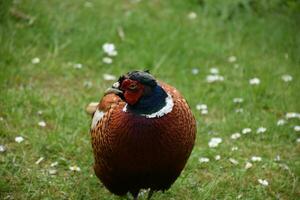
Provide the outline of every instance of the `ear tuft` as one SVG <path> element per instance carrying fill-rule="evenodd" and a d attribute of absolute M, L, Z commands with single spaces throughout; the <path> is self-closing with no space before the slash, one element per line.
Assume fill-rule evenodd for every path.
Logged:
<path fill-rule="evenodd" d="M 147 70 L 145 70 L 143 71 L 149 74 L 151 74 L 149 69 L 145 69 Z"/>

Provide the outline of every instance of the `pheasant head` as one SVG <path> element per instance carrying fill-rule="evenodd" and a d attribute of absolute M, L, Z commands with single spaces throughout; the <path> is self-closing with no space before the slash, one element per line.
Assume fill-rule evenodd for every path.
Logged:
<path fill-rule="evenodd" d="M 147 71 L 132 71 L 120 77 L 118 81 L 112 85 L 112 87 L 107 90 L 106 93 L 114 93 L 116 94 L 127 103 L 127 108 L 132 112 L 138 114 L 149 114 L 154 113 L 158 111 L 166 105 L 166 98 L 169 96 L 157 82 L 153 76 Z"/>

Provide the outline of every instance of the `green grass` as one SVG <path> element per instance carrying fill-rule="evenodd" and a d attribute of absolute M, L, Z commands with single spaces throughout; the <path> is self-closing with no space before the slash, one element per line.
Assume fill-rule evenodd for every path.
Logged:
<path fill-rule="evenodd" d="M 12 3 L 8 0 L 0 9 L 0 115 L 3 119 L 0 123 L 0 144 L 5 145 L 7 149 L 5 153 L 0 153 L 0 199 L 120 199 L 107 191 L 95 176 L 92 169 L 93 159 L 89 133 L 90 117 L 84 112 L 86 104 L 100 99 L 104 91 L 112 82 L 104 81 L 102 77 L 103 73 L 109 73 L 118 76 L 134 69 L 149 69 L 158 78 L 178 88 L 187 99 L 198 121 L 198 129 L 196 145 L 184 171 L 172 187 L 165 193 L 155 193 L 153 199 L 298 199 L 300 195 L 299 179 L 300 171 L 300 143 L 295 142 L 300 136 L 292 127 L 300 124 L 300 119 L 288 120 L 287 124 L 280 126 L 276 125 L 278 119 L 284 118 L 287 112 L 300 112 L 300 59 L 299 14 L 292 8 L 263 7 L 254 10 L 248 7 L 250 1 L 220 1 L 142 0 L 139 4 L 128 1 L 101 1 L 91 0 L 92 7 L 86 7 L 84 0 L 64 1 L 45 1 L 29 0 Z M 102 63 L 103 54 L 102 44 L 106 42 L 111 42 L 116 45 L 118 52 L 111 65 Z M 218 67 L 225 80 L 219 83 L 207 84 L 206 79 L 211 67 Z M 247 127 L 252 128 L 252 132 L 236 140 L 229 139 L 232 133 L 238 132 Z M 208 148 L 208 142 L 211 137 L 221 137 L 224 141 L 216 148 Z M 254 163 L 252 168 L 245 170 L 245 163 L 254 155 L 262 157 L 262 161 Z M 29 20 L 9 13 L 8 8 L 16 8 L 18 13 L 22 12 L 34 19 L 32 24 Z M 202 115 L 196 109 L 196 103 L 204 103 L 208 105 L 208 115 Z M 49 175 L 50 163 L 59 161 L 56 175 Z M 249 78 L 259 77 L 262 83 L 255 86 L 249 85 Z M 286 83 L 280 79 L 283 74 L 293 75 L 293 81 Z M 234 97 L 242 97 L 245 101 L 239 106 L 231 102 Z M 68 169 L 70 165 L 78 165 L 82 172 L 72 172 Z M 267 179 L 270 186 L 264 187 L 258 183 L 258 179 Z M 15 136 L 24 136 L 25 141 L 19 144 L 14 141 Z M 187 16 L 192 11 L 197 12 L 197 18 L 191 21 Z M 210 157 L 210 163 L 199 163 L 199 157 Z M 256 129 L 263 126 L 268 130 L 262 134 L 257 134 Z M 234 63 L 227 62 L 230 55 L 236 56 L 238 60 Z M 33 57 L 39 57 L 41 62 L 35 65 L 30 62 Z M 45 120 L 48 125 L 44 128 L 37 126 L 40 120 Z M 82 69 L 75 69 L 70 63 L 82 63 Z M 122 28 L 126 37 L 122 40 L 117 33 Z M 195 67 L 199 68 L 199 74 L 193 75 L 190 71 Z M 230 164 L 229 157 L 239 161 L 238 165 Z M 234 112 L 237 107 L 244 108 L 243 114 Z M 85 80 L 93 83 L 91 88 L 84 86 Z M 222 158 L 218 161 L 214 161 L 214 156 L 219 154 Z M 38 165 L 34 163 L 41 157 L 45 159 Z M 281 158 L 280 162 L 273 160 L 278 154 Z M 232 146 L 238 146 L 238 151 L 231 151 Z M 243 10 L 239 2 L 246 4 Z M 44 111 L 42 115 L 36 114 L 40 110 Z"/>

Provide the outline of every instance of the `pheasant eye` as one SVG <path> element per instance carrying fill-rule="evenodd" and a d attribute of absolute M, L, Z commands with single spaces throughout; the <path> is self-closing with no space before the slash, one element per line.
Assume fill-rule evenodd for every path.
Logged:
<path fill-rule="evenodd" d="M 133 90 L 137 88 L 137 85 L 135 84 L 131 84 L 127 87 L 132 90 Z"/>

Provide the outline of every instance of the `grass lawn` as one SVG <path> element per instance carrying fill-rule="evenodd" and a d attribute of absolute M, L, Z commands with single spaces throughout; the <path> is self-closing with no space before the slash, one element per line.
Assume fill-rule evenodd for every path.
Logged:
<path fill-rule="evenodd" d="M 187 99 L 197 119 L 198 127 L 196 144 L 185 170 L 170 189 L 164 193 L 159 192 L 154 194 L 153 199 L 187 200 L 194 199 L 299 199 L 300 195 L 299 179 L 300 171 L 300 116 L 287 113 L 300 113 L 300 20 L 299 11 L 282 7 L 274 7 L 249 8 L 249 1 L 237 0 L 224 1 L 172 0 L 140 0 L 107 1 L 103 0 L 42 1 L 34 0 L 13 1 L 7 0 L 0 3 L 0 143 L 6 150 L 0 153 L 0 199 L 125 199 L 110 194 L 95 176 L 92 168 L 93 158 L 89 132 L 91 118 L 85 112 L 85 106 L 92 101 L 98 101 L 107 87 L 114 82 L 103 79 L 103 73 L 118 76 L 134 69 L 148 69 L 158 78 L 178 88 Z M 101 45 L 108 42 L 114 44 L 118 53 L 109 64 L 103 63 L 104 53 Z M 215 149 L 207 145 L 212 137 L 221 138 L 222 142 Z M 197 109 L 197 104 L 207 104 L 207 112 Z M 250 84 L 249 80 L 258 77 L 260 84 Z M 81 171 L 71 171 L 69 166 L 79 166 Z M 14 140 L 18 136 L 22 136 L 25 141 L 18 143 Z M 212 68 L 217 68 L 220 75 L 206 77 L 217 70 Z M 244 102 L 234 103 L 233 98 L 242 98 Z M 218 80 L 210 84 L 206 78 L 214 78 Z M 265 132 L 256 133 L 259 127 L 266 128 Z M 242 134 L 244 128 L 251 128 L 251 132 Z M 257 161 L 253 161 L 253 156 L 259 157 Z M 277 125 L 279 119 L 285 120 Z M 214 159 L 220 154 L 220 160 Z M 144 194 L 140 199 L 147 199 Z"/>

